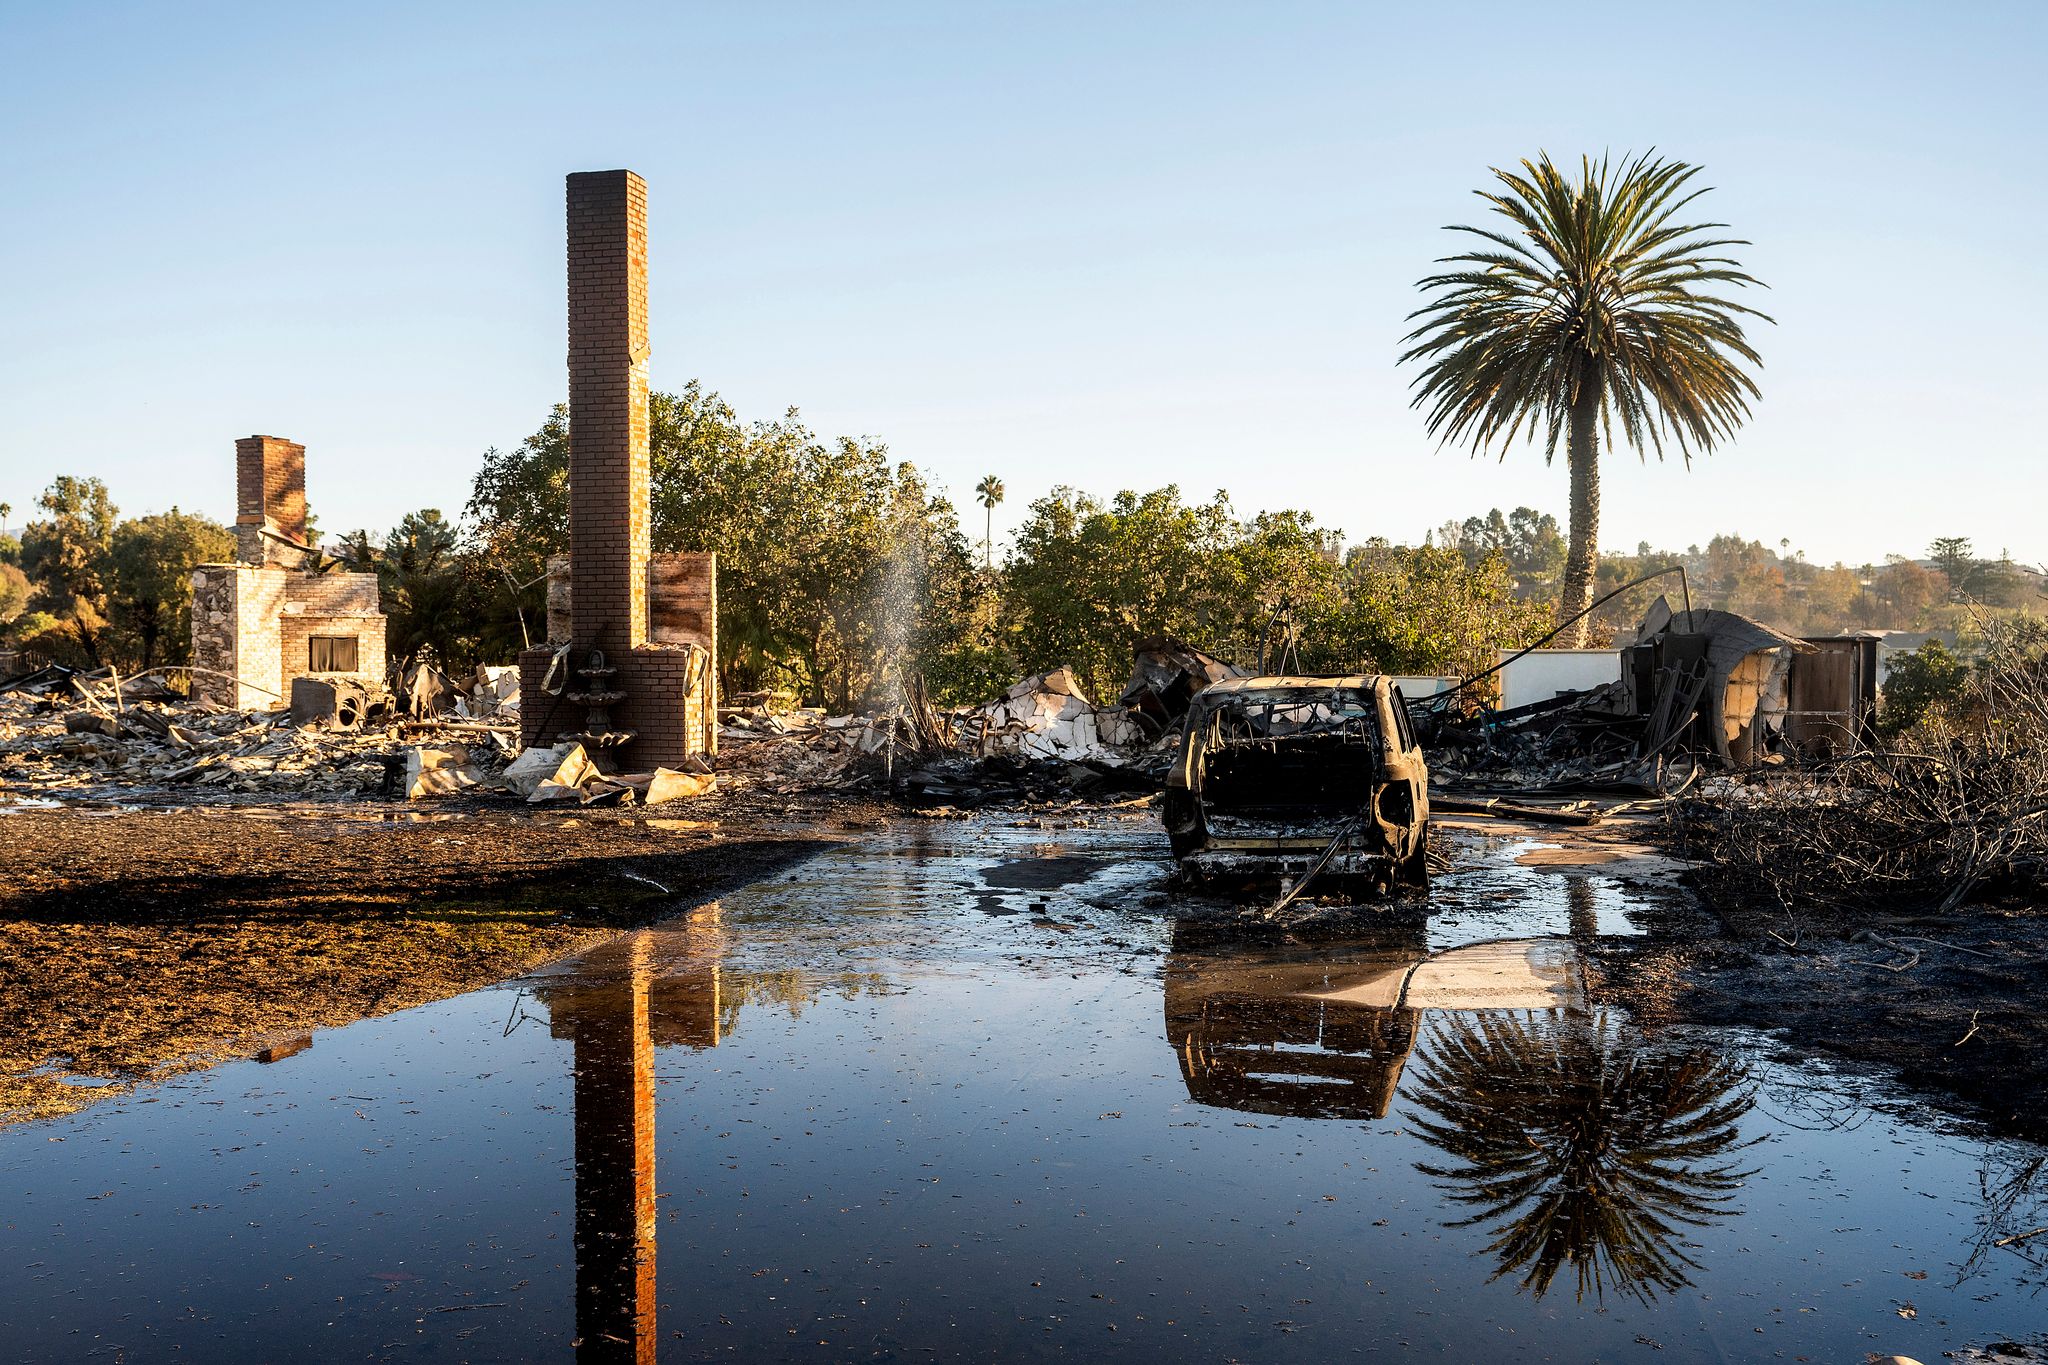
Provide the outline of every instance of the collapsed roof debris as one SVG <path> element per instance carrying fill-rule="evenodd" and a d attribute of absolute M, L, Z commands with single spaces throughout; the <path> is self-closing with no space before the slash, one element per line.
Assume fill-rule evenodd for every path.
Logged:
<path fill-rule="evenodd" d="M 704 794 L 713 788 L 709 765 L 697 759 L 685 769 L 602 775 L 575 744 L 517 752 L 517 687 L 505 688 L 505 670 L 481 670 L 467 687 L 447 686 L 453 703 L 441 719 L 409 720 L 388 698 L 353 681 L 298 679 L 292 710 L 246 712 L 188 700 L 164 687 L 159 674 L 121 680 L 58 668 L 0 685 L 0 786 L 47 796 L 86 796 L 151 790 L 198 795 L 397 797 L 412 799 L 500 793 L 533 802 L 657 804 Z"/>
<path fill-rule="evenodd" d="M 886 786 L 924 805 L 980 805 L 1054 795 L 1157 790 L 1170 756 L 1170 740 L 1153 740 L 1133 713 L 1121 705 L 1094 704 L 1067 666 L 1024 679 L 987 704 L 939 713 L 917 699 L 885 715 L 831 717 L 814 708 L 775 713 L 762 704 L 722 709 L 720 770 L 750 772 L 773 791 L 788 792 L 816 786 L 864 789 Z"/>
<path fill-rule="evenodd" d="M 1146 729 L 1147 737 L 1155 737 L 1176 725 L 1187 712 L 1194 696 L 1213 683 L 1247 675 L 1245 670 L 1168 637 L 1159 637 L 1136 645 L 1133 674 L 1118 703 L 1129 711 L 1136 722 Z"/>
<path fill-rule="evenodd" d="M 188 698 L 164 683 L 192 671 L 181 666 L 116 680 L 107 669 L 92 674 L 54 667 L 0 685 L 0 786 L 47 797 L 156 789 L 184 793 L 372 796 L 398 784 L 407 769 L 407 749 L 422 742 L 435 749 L 459 744 L 483 777 L 502 764 L 514 751 L 512 726 L 468 720 L 408 721 L 384 692 L 356 679 L 299 679 L 291 709 L 246 711 Z M 442 767 L 430 759 L 421 770 Z"/>
<path fill-rule="evenodd" d="M 1837 655 L 1735 613 L 1703 609 L 1674 613 L 1660 596 L 1646 615 L 1633 643 L 1620 648 L 1620 680 L 1497 711 L 1481 707 L 1465 717 L 1448 713 L 1449 694 L 1419 702 L 1434 751 L 1432 769 L 1440 783 L 1532 791 L 1614 791 L 1665 794 L 1690 784 L 1702 764 L 1734 769 L 1781 762 L 1797 755 L 1791 742 L 1791 697 L 1796 690 L 1814 699 L 1816 709 L 1796 715 L 1836 718 L 1831 732 L 1851 740 L 1866 730 L 1874 700 L 1868 677 L 1831 666 Z M 1802 679 L 1802 660 L 1823 658 L 1831 664 Z"/>
<path fill-rule="evenodd" d="M 1088 698 L 1068 666 L 1028 678 L 1012 686 L 1001 699 L 968 712 L 959 727 L 960 738 L 971 740 L 978 754 L 1006 753 L 1020 758 L 1119 763 L 1121 751 L 1144 743 L 1150 736 L 1130 711 L 1121 706 L 1099 707 Z"/>

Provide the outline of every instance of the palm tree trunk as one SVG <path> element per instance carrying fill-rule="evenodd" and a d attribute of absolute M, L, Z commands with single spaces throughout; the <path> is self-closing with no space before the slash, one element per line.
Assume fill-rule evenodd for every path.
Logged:
<path fill-rule="evenodd" d="M 1562 580 L 1559 618 L 1562 622 L 1585 610 L 1589 602 L 1596 563 L 1600 501 L 1598 467 L 1598 419 L 1602 396 L 1597 380 L 1581 394 L 1570 416 L 1567 457 L 1570 472 L 1569 547 Z M 1584 647 L 1590 622 L 1582 618 L 1566 630 L 1560 642 L 1566 648 Z"/>
<path fill-rule="evenodd" d="M 985 506 L 985 566 L 992 571 L 992 514 L 993 502 Z"/>

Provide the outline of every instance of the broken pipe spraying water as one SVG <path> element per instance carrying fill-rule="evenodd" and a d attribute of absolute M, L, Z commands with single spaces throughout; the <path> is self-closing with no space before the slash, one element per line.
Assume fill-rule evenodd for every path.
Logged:
<path fill-rule="evenodd" d="M 893 787 L 894 753 L 911 699 L 904 678 L 905 661 L 909 653 L 925 573 L 924 553 L 917 502 L 900 489 L 887 523 L 888 551 L 869 609 L 875 625 L 880 662 L 873 687 L 875 703 L 886 717 L 887 731 L 883 750 L 885 785 Z"/>

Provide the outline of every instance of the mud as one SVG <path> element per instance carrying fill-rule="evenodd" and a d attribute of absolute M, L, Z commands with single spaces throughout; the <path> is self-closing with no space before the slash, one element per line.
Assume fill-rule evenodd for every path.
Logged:
<path fill-rule="evenodd" d="M 0 817 L 0 1122 L 69 1112 L 120 1090 L 219 1060 L 279 1047 L 306 1033 L 471 990 L 590 946 L 828 847 L 831 840 L 680 822 L 479 814 L 452 820 L 355 803 L 247 808 L 16 810 Z"/>
<path fill-rule="evenodd" d="M 1938 919 L 1914 920 L 1874 915 L 1862 924 L 1794 925 L 1751 906 L 1720 906 L 1687 896 L 1670 898 L 1644 914 L 1645 939 L 1601 954 L 1609 996 L 1646 1020 L 1675 1024 L 1736 1025 L 1770 1031 L 1790 1050 L 1824 1053 L 1897 1076 L 1906 1086 L 2015 1134 L 2048 1137 L 2048 1016 L 2038 1003 L 2048 996 L 2048 921 L 2038 906 L 1973 906 Z"/>

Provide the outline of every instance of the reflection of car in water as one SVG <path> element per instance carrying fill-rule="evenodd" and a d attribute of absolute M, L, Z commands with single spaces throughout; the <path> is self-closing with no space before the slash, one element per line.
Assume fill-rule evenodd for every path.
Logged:
<path fill-rule="evenodd" d="M 1314 884 L 1334 894 L 1383 892 L 1393 884 L 1426 884 L 1427 770 L 1398 689 L 1384 676 L 1352 676 L 1340 678 L 1270 677 L 1229 679 L 1212 685 L 1193 698 L 1164 797 L 1164 821 L 1183 875 L 1190 883 L 1223 887 L 1260 886 L 1301 877 L 1339 840 Z"/>
<path fill-rule="evenodd" d="M 1576 948 L 1566 940 L 1546 939 L 1477 944 L 1431 955 L 1420 921 L 1391 926 L 1371 936 L 1324 940 L 1250 943 L 1227 927 L 1177 922 L 1164 979 L 1164 1023 L 1192 1101 L 1249 1112 L 1313 1118 L 1384 1118 L 1417 1038 L 1423 1010 L 1583 1008 L 1584 984 Z"/>

